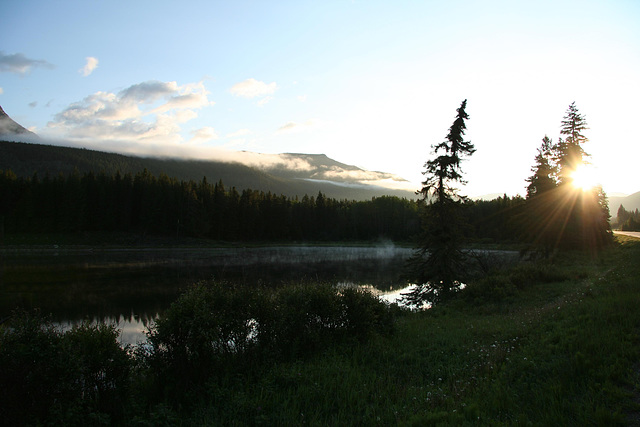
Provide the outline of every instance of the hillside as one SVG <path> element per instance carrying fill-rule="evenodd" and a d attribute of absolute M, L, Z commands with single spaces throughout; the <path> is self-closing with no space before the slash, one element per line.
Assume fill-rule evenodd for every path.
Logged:
<path fill-rule="evenodd" d="M 0 135 L 27 135 L 32 138 L 37 136 L 32 132 L 28 130 L 10 118 L 0 106 Z"/>
<path fill-rule="evenodd" d="M 372 174 L 380 179 L 394 179 L 392 175 L 379 172 L 365 171 L 356 167 L 340 163 L 323 155 L 287 154 L 280 155 L 290 160 L 299 160 L 312 167 L 294 170 L 281 166 L 265 169 L 260 169 L 239 163 L 178 159 L 136 157 L 77 148 L 17 142 L 0 141 L 0 170 L 12 170 L 17 176 L 29 177 L 36 173 L 41 177 L 47 175 L 70 174 L 77 170 L 81 174 L 87 172 L 114 174 L 118 171 L 122 174 L 130 173 L 134 174 L 145 169 L 157 177 L 162 173 L 181 180 L 201 180 L 205 176 L 210 183 L 222 180 L 226 187 L 235 187 L 240 190 L 248 188 L 290 196 L 316 195 L 320 191 L 330 198 L 357 200 L 365 200 L 385 195 L 392 195 L 409 198 L 416 197 L 412 191 L 395 190 L 359 183 L 354 176 Z"/>
<path fill-rule="evenodd" d="M 625 210 L 630 211 L 635 211 L 636 209 L 640 209 L 640 191 L 624 197 L 609 197 L 609 206 L 611 215 L 613 220 L 617 216 L 617 212 L 620 206 L 620 205 L 624 206 Z"/>

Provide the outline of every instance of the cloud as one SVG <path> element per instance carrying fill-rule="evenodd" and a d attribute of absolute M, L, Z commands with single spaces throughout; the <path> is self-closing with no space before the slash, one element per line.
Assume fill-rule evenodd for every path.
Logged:
<path fill-rule="evenodd" d="M 213 127 L 204 127 L 190 132 L 193 136 L 189 142 L 195 143 L 199 143 L 208 142 L 208 141 L 218 139 L 219 137 Z"/>
<path fill-rule="evenodd" d="M 310 171 L 314 168 L 307 160 L 297 157 L 292 157 L 286 154 L 269 154 L 244 151 L 240 152 L 227 152 L 225 157 L 223 157 L 223 161 L 233 161 L 261 169 L 270 170 L 268 169 L 282 168 L 299 171 Z"/>
<path fill-rule="evenodd" d="M 0 87 L 0 94 L 3 94 L 4 91 L 2 87 Z"/>
<path fill-rule="evenodd" d="M 86 57 L 86 62 L 85 66 L 81 69 L 79 71 L 84 77 L 89 76 L 98 66 L 98 59 L 94 57 Z"/>
<path fill-rule="evenodd" d="M 122 100 L 140 103 L 150 103 L 162 98 L 173 94 L 178 90 L 178 86 L 176 82 L 147 81 L 137 84 L 135 84 L 121 91 L 119 95 Z"/>
<path fill-rule="evenodd" d="M 294 122 L 295 121 L 290 121 L 286 123 L 276 130 L 276 134 L 284 134 L 295 133 L 307 130 L 314 127 L 318 126 L 320 122 L 315 119 L 311 119 L 302 123 Z"/>
<path fill-rule="evenodd" d="M 180 86 L 175 82 L 148 81 L 133 85 L 116 93 L 100 91 L 86 97 L 80 101 L 71 104 L 62 111 L 54 115 L 54 120 L 47 126 L 64 137 L 78 140 L 143 141 L 157 143 L 182 143 L 180 124 L 185 123 L 197 117 L 196 110 L 214 104 L 208 97 L 209 93 L 202 82 L 187 84 Z"/>
<path fill-rule="evenodd" d="M 21 74 L 25 74 L 31 71 L 32 68 L 38 68 L 38 67 L 50 69 L 54 68 L 54 66 L 45 60 L 36 60 L 25 57 L 22 53 L 17 53 L 8 55 L 1 51 L 0 52 L 0 72 L 11 72 Z"/>
<path fill-rule="evenodd" d="M 246 136 L 251 134 L 252 132 L 248 129 L 240 129 L 238 131 L 226 134 L 226 137 L 229 138 L 236 138 Z"/>
<path fill-rule="evenodd" d="M 242 82 L 237 83 L 230 88 L 230 91 L 233 95 L 245 98 L 252 98 L 274 94 L 277 88 L 277 84 L 274 82 L 268 84 L 253 78 L 250 78 Z"/>
<path fill-rule="evenodd" d="M 30 102 L 28 105 L 29 107 L 34 108 L 37 106 L 37 101 L 32 101 L 34 102 Z"/>
<path fill-rule="evenodd" d="M 258 107 L 259 106 L 262 106 L 266 104 L 274 98 L 271 96 L 266 96 L 266 97 L 257 102 Z"/>

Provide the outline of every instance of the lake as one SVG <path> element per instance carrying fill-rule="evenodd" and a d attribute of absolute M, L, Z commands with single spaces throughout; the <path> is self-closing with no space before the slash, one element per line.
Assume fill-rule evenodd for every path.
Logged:
<path fill-rule="evenodd" d="M 189 286 L 201 280 L 215 280 L 246 285 L 278 286 L 289 282 L 316 281 L 369 287 L 388 301 L 393 301 L 406 285 L 402 279 L 403 266 L 413 250 L 388 244 L 371 247 L 343 247 L 290 246 L 249 248 L 184 248 L 120 249 L 79 247 L 63 248 L 52 246 L 4 249 L 0 256 L 0 319 L 4 319 L 16 308 L 38 308 L 44 313 L 50 313 L 53 321 L 65 327 L 87 320 L 115 323 L 121 331 L 120 339 L 123 344 L 134 344 L 145 339 L 143 332 L 148 324 L 167 308 Z"/>

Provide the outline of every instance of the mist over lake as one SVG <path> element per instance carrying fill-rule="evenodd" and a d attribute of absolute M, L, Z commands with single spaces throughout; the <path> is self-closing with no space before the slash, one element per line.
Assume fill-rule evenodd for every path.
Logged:
<path fill-rule="evenodd" d="M 160 314 L 183 292 L 196 282 L 203 280 L 213 280 L 248 286 L 277 286 L 294 282 L 322 282 L 331 284 L 365 286 L 382 293 L 397 291 L 407 285 L 402 279 L 403 266 L 413 250 L 388 243 L 372 247 L 326 246 L 276 246 L 272 247 L 115 249 L 105 248 L 66 248 L 51 246 L 22 249 L 5 249 L 0 260 L 0 314 L 3 319 L 9 316 L 14 308 L 38 309 L 52 316 L 52 320 L 66 327 L 85 320 L 115 323 L 122 331 L 121 342 L 133 344 L 144 339 L 143 329 Z"/>

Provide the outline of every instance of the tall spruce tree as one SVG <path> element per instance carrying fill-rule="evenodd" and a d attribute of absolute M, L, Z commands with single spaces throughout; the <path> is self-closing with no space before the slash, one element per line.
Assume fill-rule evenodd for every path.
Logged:
<path fill-rule="evenodd" d="M 457 110 L 457 115 L 444 141 L 432 147 L 436 158 L 425 163 L 425 179 L 422 189 L 417 193 L 422 195 L 422 233 L 420 245 L 409 262 L 410 275 L 417 283 L 415 288 L 404 296 L 404 300 L 408 305 L 421 306 L 426 303 L 433 304 L 449 298 L 458 291 L 463 274 L 466 256 L 462 249 L 465 221 L 462 210 L 466 197 L 458 194 L 457 184 L 464 185 L 461 167 L 462 158 L 472 155 L 476 151 L 473 143 L 464 140 L 466 126 L 465 122 L 469 117 L 465 111 L 467 102 L 465 99 Z"/>
<path fill-rule="evenodd" d="M 545 135 L 539 148 L 535 160 L 536 164 L 532 169 L 533 175 L 526 180 L 530 183 L 527 188 L 527 198 L 531 198 L 545 193 L 556 188 L 557 184 L 556 176 L 557 174 L 557 168 L 553 162 L 553 155 L 554 147 L 551 139 Z"/>
<path fill-rule="evenodd" d="M 550 141 L 544 140 L 536 158 L 536 164 L 533 169 L 534 175 L 528 178 L 526 212 L 524 218 L 526 226 L 524 230 L 525 238 L 539 249 L 543 249 L 547 256 L 556 249 L 573 249 L 596 250 L 610 243 L 612 238 L 609 222 L 610 215 L 606 195 L 600 186 L 589 189 L 579 188 L 574 182 L 576 172 L 587 165 L 589 156 L 582 147 L 588 140 L 583 132 L 588 129 L 586 120 L 573 102 L 569 107 L 561 123 L 561 136 L 555 145 L 550 146 Z"/>

